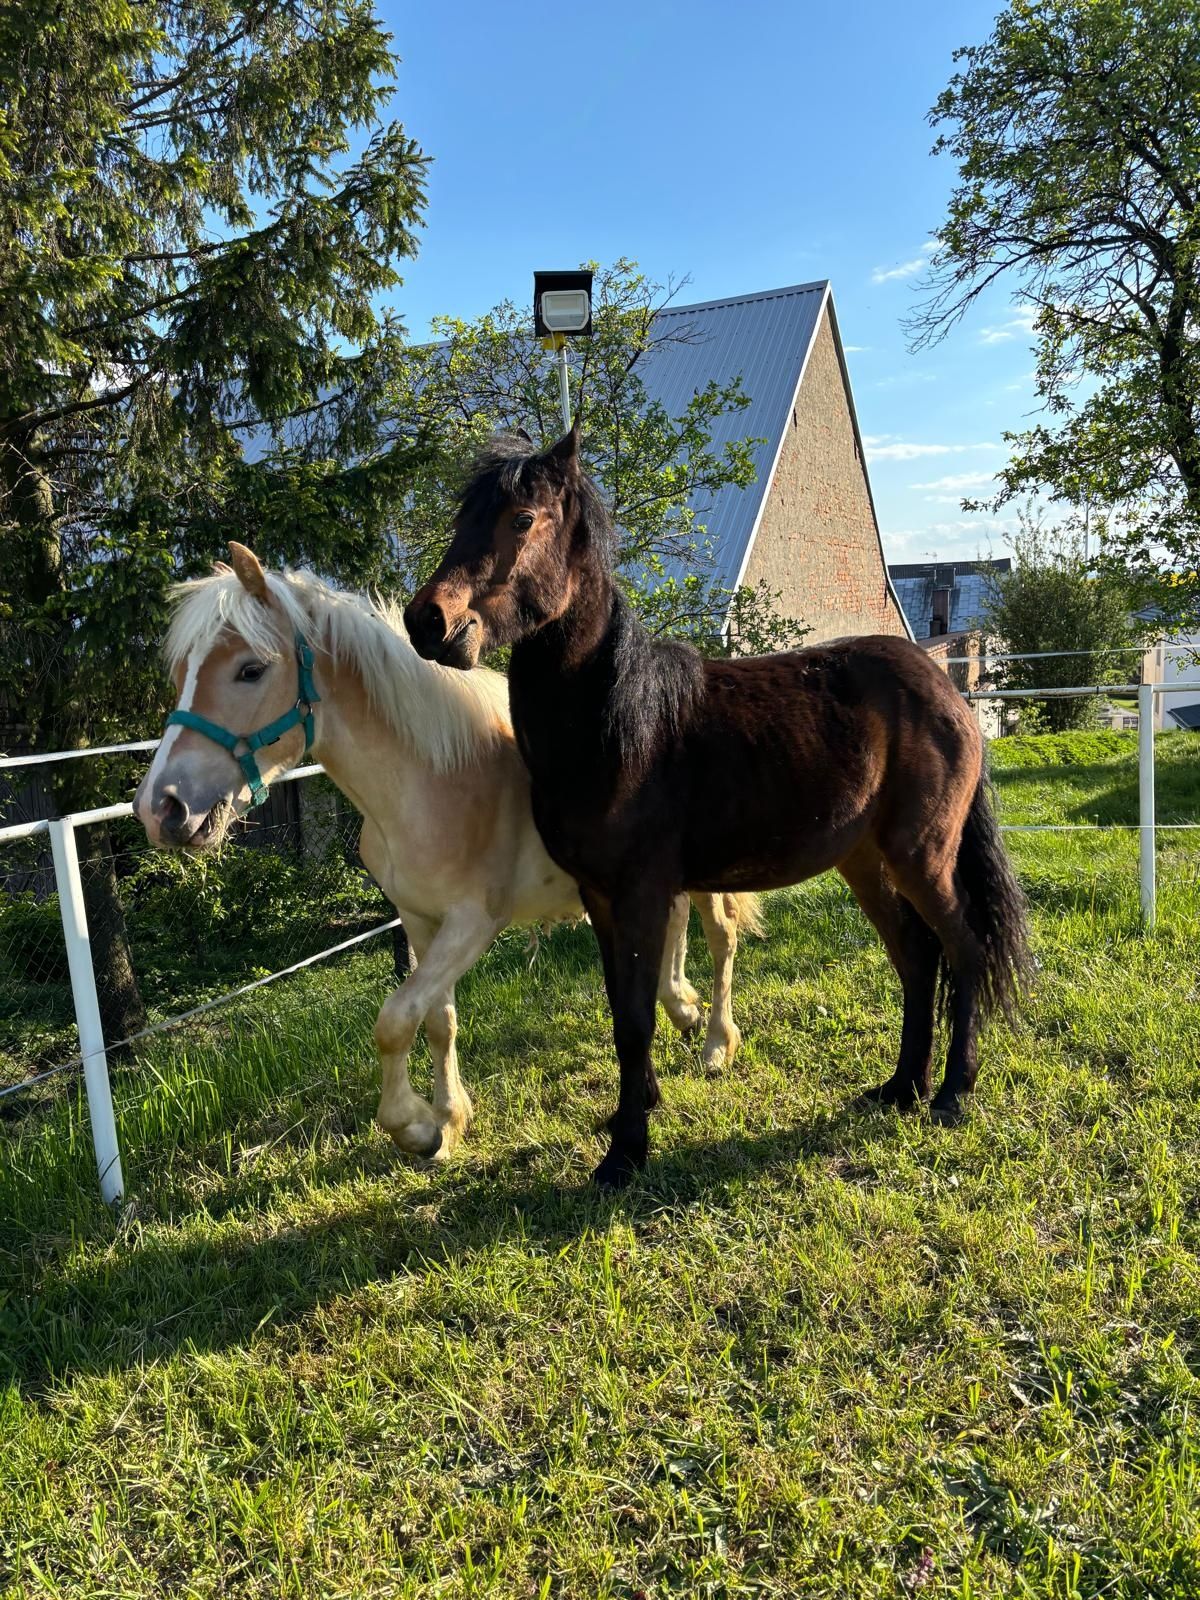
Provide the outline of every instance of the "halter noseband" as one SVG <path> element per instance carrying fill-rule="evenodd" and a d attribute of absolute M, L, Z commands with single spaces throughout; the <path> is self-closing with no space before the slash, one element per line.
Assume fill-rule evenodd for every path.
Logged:
<path fill-rule="evenodd" d="M 238 735 L 192 711 L 178 708 L 167 717 L 166 727 L 179 726 L 201 733 L 228 751 L 236 760 L 250 788 L 252 807 L 265 802 L 269 788 L 263 781 L 256 759 L 257 751 L 275 743 L 294 727 L 304 726 L 306 755 L 314 743 L 313 706 L 320 701 L 313 680 L 314 653 L 304 637 L 298 632 L 294 638 L 298 677 L 298 696 L 292 708 L 274 721 L 248 735 Z"/>

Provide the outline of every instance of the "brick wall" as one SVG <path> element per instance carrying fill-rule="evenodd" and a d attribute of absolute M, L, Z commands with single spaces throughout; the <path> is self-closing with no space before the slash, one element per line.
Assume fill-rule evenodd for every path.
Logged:
<path fill-rule="evenodd" d="M 751 586 L 762 580 L 782 595 L 780 611 L 805 623 L 813 630 L 806 643 L 850 634 L 881 633 L 904 635 L 906 628 L 887 587 L 886 572 L 872 513 L 864 466 L 859 456 L 828 310 L 818 328 L 744 579 Z"/>

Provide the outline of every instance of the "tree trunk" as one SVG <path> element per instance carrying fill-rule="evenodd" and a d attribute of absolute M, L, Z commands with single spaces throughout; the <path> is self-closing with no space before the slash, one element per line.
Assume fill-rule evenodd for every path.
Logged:
<path fill-rule="evenodd" d="M 105 1041 L 110 1045 L 139 1031 L 146 1023 L 146 1013 L 132 962 L 108 824 L 89 824 L 77 831 L 76 839 L 100 1013 Z"/>

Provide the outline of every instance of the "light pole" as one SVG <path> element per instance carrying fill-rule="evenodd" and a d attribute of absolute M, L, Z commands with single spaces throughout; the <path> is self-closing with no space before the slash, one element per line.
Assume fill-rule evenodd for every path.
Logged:
<path fill-rule="evenodd" d="M 591 297 L 593 274 L 590 270 L 559 272 L 534 271 L 534 314 L 535 332 L 545 348 L 557 350 L 560 397 L 564 431 L 570 430 L 572 420 L 566 347 L 567 334 L 589 337 L 592 331 L 592 308 Z"/>

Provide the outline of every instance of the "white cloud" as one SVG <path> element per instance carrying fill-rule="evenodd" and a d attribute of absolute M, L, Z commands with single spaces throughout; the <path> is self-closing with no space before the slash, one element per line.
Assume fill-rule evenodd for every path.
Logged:
<path fill-rule="evenodd" d="M 944 536 L 965 533 L 1010 533 L 1018 530 L 1020 526 L 1019 518 L 986 518 L 985 517 L 936 522 L 927 525 L 927 531 Z"/>
<path fill-rule="evenodd" d="M 907 262 L 903 262 L 889 269 L 875 268 L 871 275 L 871 283 L 878 285 L 891 281 L 907 277 L 919 271 L 925 264 L 925 257 L 918 257 Z"/>
<path fill-rule="evenodd" d="M 882 540 L 886 553 L 890 556 L 895 557 L 907 551 L 911 553 L 914 543 L 919 540 L 924 542 L 927 538 L 927 529 L 904 529 L 882 533 Z"/>
<path fill-rule="evenodd" d="M 920 253 L 917 257 L 889 268 L 876 267 L 871 274 L 871 282 L 877 285 L 907 277 L 921 270 L 927 263 L 929 258 L 938 247 L 938 240 L 928 240 L 921 247 Z"/>
<path fill-rule="evenodd" d="M 978 518 L 937 521 L 919 527 L 883 531 L 882 538 L 888 561 L 975 559 L 990 554 L 995 545 L 1005 546 L 1008 537 L 1019 525 L 1017 518 Z"/>
<path fill-rule="evenodd" d="M 976 450 L 1001 448 L 993 442 L 942 444 L 918 443 L 896 439 L 890 435 L 864 436 L 863 443 L 868 462 L 885 461 L 908 461 L 930 456 L 969 452 Z"/>
<path fill-rule="evenodd" d="M 844 352 L 848 354 L 853 353 L 863 353 L 869 351 L 873 347 L 851 344 L 847 344 L 843 346 Z"/>
<path fill-rule="evenodd" d="M 938 376 L 935 372 L 924 370 L 903 370 L 876 380 L 869 387 L 878 390 L 886 390 L 920 384 L 936 382 Z"/>
<path fill-rule="evenodd" d="M 988 486 L 993 482 L 994 474 L 987 472 L 979 471 L 948 475 L 934 480 L 910 485 L 913 490 L 921 490 L 944 494 L 950 494 Z"/>
<path fill-rule="evenodd" d="M 1010 341 L 1020 334 L 1028 338 L 1033 334 L 1035 321 L 1039 313 L 1035 308 L 1023 307 L 1018 309 L 1001 325 L 984 327 L 979 334 L 979 343 L 986 345 L 992 345 Z"/>

